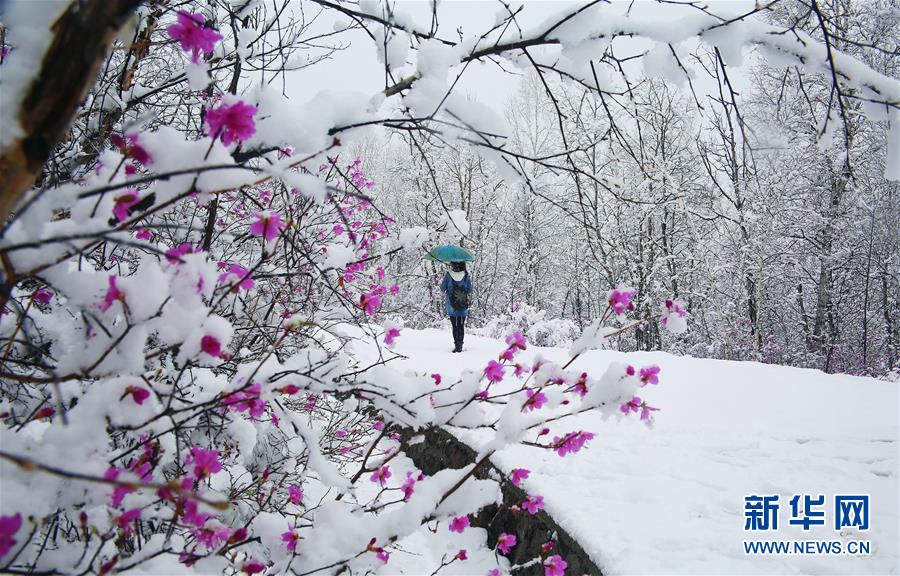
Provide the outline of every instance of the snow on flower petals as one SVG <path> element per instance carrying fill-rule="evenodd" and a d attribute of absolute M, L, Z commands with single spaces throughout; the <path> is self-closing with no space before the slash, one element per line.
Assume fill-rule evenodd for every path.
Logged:
<path fill-rule="evenodd" d="M 682 301 L 677 299 L 673 300 L 665 300 L 663 308 L 663 312 L 660 319 L 660 323 L 670 332 L 677 335 L 687 331 L 687 323 L 685 318 L 687 314 Z"/>
<path fill-rule="evenodd" d="M 299 487 L 294 485 L 288 486 L 289 499 L 291 503 L 296 505 L 301 503 L 303 496 L 303 490 Z"/>
<path fill-rule="evenodd" d="M 182 50 L 191 52 L 193 62 L 198 62 L 200 54 L 208 55 L 213 52 L 215 43 L 222 40 L 223 36 L 214 29 L 208 26 L 204 15 L 199 13 L 191 13 L 180 10 L 177 14 L 177 23 L 169 25 L 166 29 L 170 37 L 179 42 Z"/>
<path fill-rule="evenodd" d="M 634 305 L 631 299 L 637 294 L 636 290 L 620 287 L 610 291 L 608 303 L 610 307 L 616 315 L 620 315 L 626 312 L 634 309 Z"/>
<path fill-rule="evenodd" d="M 6 556 L 9 552 L 18 542 L 13 538 L 22 526 L 22 516 L 18 513 L 13 516 L 0 516 L 0 559 Z"/>
<path fill-rule="evenodd" d="M 239 100 L 231 104 L 224 103 L 207 111 L 205 118 L 207 129 L 207 134 L 214 139 L 221 138 L 222 143 L 227 146 L 234 142 L 248 140 L 256 131 L 256 126 L 253 117 L 257 111 L 256 107 Z"/>
<path fill-rule="evenodd" d="M 503 532 L 499 536 L 497 542 L 497 546 L 500 551 L 504 554 L 508 554 L 513 547 L 515 547 L 517 539 L 515 535 Z"/>
<path fill-rule="evenodd" d="M 282 219 L 278 212 L 262 211 L 255 214 L 257 219 L 250 225 L 249 231 L 252 236 L 261 237 L 267 243 L 271 241 L 277 237 L 280 231 L 286 227 L 286 223 Z"/>

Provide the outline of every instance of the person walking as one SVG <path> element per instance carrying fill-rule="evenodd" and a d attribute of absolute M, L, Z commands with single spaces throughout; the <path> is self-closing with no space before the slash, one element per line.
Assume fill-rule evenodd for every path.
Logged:
<path fill-rule="evenodd" d="M 445 294 L 445 309 L 450 319 L 453 330 L 454 348 L 452 352 L 457 353 L 462 351 L 464 336 L 464 327 L 470 303 L 469 296 L 473 289 L 472 280 L 468 273 L 464 262 L 449 262 L 449 270 L 445 273 L 439 289 Z"/>

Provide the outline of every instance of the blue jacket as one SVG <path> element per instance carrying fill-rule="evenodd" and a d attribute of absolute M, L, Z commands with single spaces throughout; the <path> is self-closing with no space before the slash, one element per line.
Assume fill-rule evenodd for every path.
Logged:
<path fill-rule="evenodd" d="M 473 289 L 472 284 L 471 277 L 467 272 L 463 279 L 458 282 L 452 279 L 448 271 L 445 274 L 440 286 L 441 291 L 445 293 L 445 307 L 446 313 L 450 316 L 457 316 L 466 317 L 468 313 L 468 309 L 457 309 L 452 306 L 450 302 L 450 293 L 454 285 L 462 286 L 467 293 L 471 293 Z"/>

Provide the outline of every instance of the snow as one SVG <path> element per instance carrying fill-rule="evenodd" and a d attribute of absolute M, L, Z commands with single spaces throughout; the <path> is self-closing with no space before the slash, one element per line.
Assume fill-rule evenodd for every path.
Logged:
<path fill-rule="evenodd" d="M 0 148 L 4 148 L 22 135 L 21 126 L 16 116 L 19 110 L 20 103 L 34 76 L 34 71 L 39 69 L 45 53 L 52 39 L 51 26 L 71 3 L 64 0 L 49 0 L 41 3 L 41 9 L 35 9 L 33 4 L 26 2 L 5 2 L 1 4 L 3 24 L 9 31 L 7 42 L 15 48 L 8 56 L 3 65 L 3 78 L 0 84 L 0 124 L 3 128 L 0 132 Z"/>
<path fill-rule="evenodd" d="M 898 446 L 900 398 L 896 384 L 865 378 L 773 365 L 680 357 L 661 352 L 624 354 L 604 349 L 584 352 L 570 368 L 598 378 L 611 362 L 661 366 L 660 385 L 644 387 L 639 393 L 660 409 L 650 429 L 633 418 L 602 420 L 598 414 L 586 413 L 553 427 L 552 434 L 581 429 L 597 434 L 584 450 L 563 460 L 552 451 L 515 445 L 493 457 L 493 462 L 506 471 L 519 466 L 532 470 L 524 485 L 528 493 L 543 496 L 549 513 L 576 538 L 605 573 L 897 573 L 898 566 Z M 468 334 L 463 355 L 450 354 L 450 329 L 405 330 L 395 345 L 393 368 L 424 374 L 439 372 L 447 383 L 467 369 L 479 371 L 505 347 L 502 341 Z M 836 533 L 830 525 L 805 532 L 787 523 L 792 495 L 824 494 L 828 503 L 837 494 L 870 494 L 870 531 L 859 534 Z M 871 539 L 871 556 L 745 556 L 741 541 L 763 537 L 791 540 Z M 780 494 L 779 532 L 744 533 L 744 497 L 753 494 Z M 518 360 L 531 361 L 537 356 L 560 363 L 568 359 L 565 349 L 529 347 Z M 474 445 L 489 437 L 456 430 Z M 376 355 L 375 348 L 357 348 L 359 356 Z M 828 506 L 826 520 L 833 523 L 833 510 Z"/>

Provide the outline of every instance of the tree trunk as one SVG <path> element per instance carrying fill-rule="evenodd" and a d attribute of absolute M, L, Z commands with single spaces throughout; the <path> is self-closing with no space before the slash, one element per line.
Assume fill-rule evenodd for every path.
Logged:
<path fill-rule="evenodd" d="M 34 182 L 36 176 L 68 129 L 75 113 L 96 76 L 97 71 L 108 46 L 120 28 L 141 0 L 83 0 L 72 3 L 52 27 L 53 36 L 40 67 L 26 91 L 16 115 L 24 134 L 0 152 L 0 207 L 0 221 L 5 221 L 13 211 L 22 195 Z"/>

